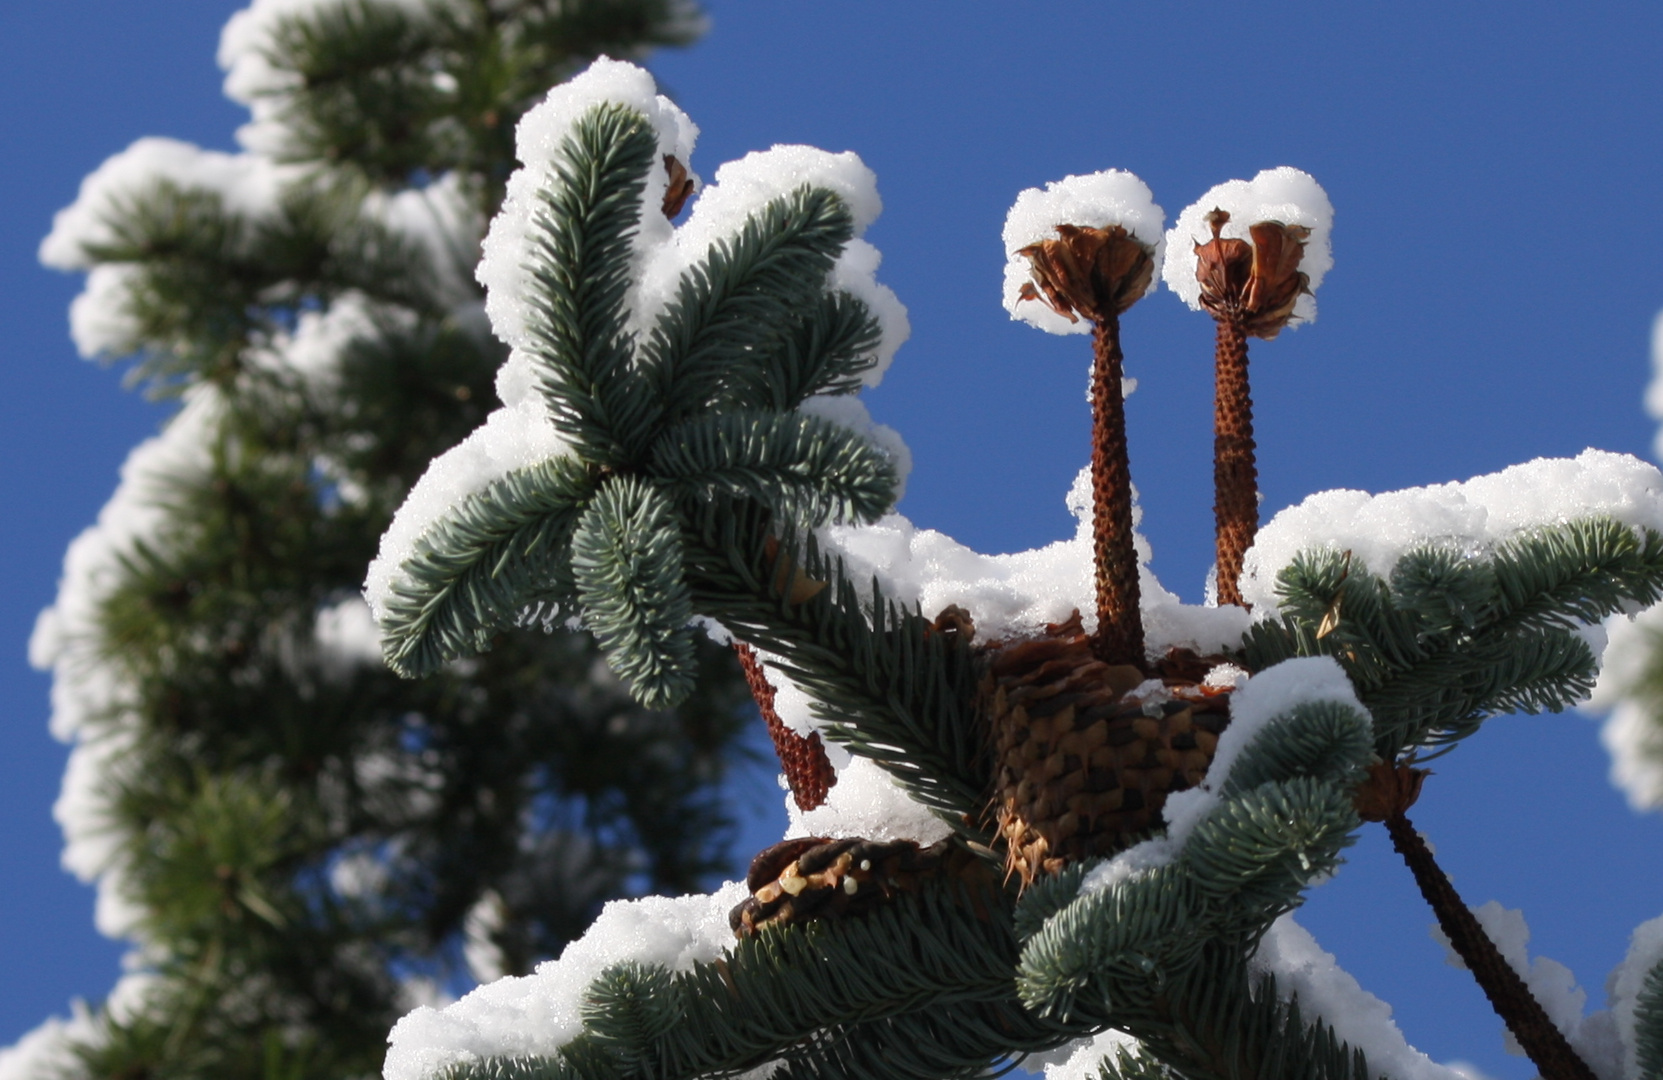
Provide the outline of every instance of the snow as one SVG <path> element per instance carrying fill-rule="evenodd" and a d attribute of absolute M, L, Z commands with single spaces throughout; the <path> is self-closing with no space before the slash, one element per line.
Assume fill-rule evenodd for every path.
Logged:
<path fill-rule="evenodd" d="M 1600 730 L 1600 740 L 1611 756 L 1611 784 L 1624 793 L 1631 808 L 1639 812 L 1663 806 L 1663 729 L 1654 722 L 1655 702 L 1641 693 L 1639 684 L 1663 634 L 1663 605 L 1657 605 L 1631 617 L 1619 614 L 1608 618 L 1604 625 L 1608 640 L 1599 677 L 1589 700 L 1580 709 L 1591 715 L 1607 714 Z"/>
<path fill-rule="evenodd" d="M 1286 166 L 1260 172 L 1252 181 L 1233 180 L 1213 187 L 1181 213 L 1167 236 L 1167 257 L 1161 271 L 1167 286 L 1194 310 L 1201 310 L 1199 282 L 1196 277 L 1195 245 L 1212 239 L 1212 230 L 1204 218 L 1215 208 L 1229 212 L 1230 220 L 1221 231 L 1222 237 L 1251 241 L 1249 226 L 1270 220 L 1287 225 L 1301 225 L 1311 229 L 1299 268 L 1308 278 L 1308 289 L 1314 293 L 1333 264 L 1331 242 L 1333 208 L 1324 190 L 1308 173 Z M 1296 301 L 1290 327 L 1316 319 L 1315 296 L 1303 295 Z"/>
<path fill-rule="evenodd" d="M 1530 958 L 1528 947 L 1530 932 L 1522 910 L 1505 908 L 1499 901 L 1492 900 L 1470 910 L 1508 964 L 1526 983 L 1532 995 L 1542 1007 L 1555 1027 L 1568 1036 L 1574 1036 L 1583 1018 L 1588 994 L 1578 986 L 1574 974 L 1565 965 L 1545 957 Z M 1466 966 L 1439 927 L 1434 923 L 1430 930 L 1432 937 L 1446 948 L 1446 964 L 1465 970 Z M 1524 1051 L 1511 1034 L 1503 1029 L 1506 1046 L 1510 1054 L 1523 1057 Z"/>
<path fill-rule="evenodd" d="M 1162 265 L 1166 240 L 1163 230 L 1165 218 L 1146 183 L 1130 172 L 1111 169 L 1083 176 L 1071 175 L 1060 181 L 1049 182 L 1044 189 L 1031 188 L 1021 191 L 1008 213 L 1002 236 L 1007 261 L 1004 270 L 1003 303 L 1013 320 L 1023 321 L 1052 334 L 1087 334 L 1092 330 L 1088 321 L 1071 322 L 1040 301 L 1019 302 L 1021 287 L 1031 281 L 1030 262 L 1017 251 L 1035 243 L 1056 238 L 1056 226 L 1064 224 L 1099 229 L 1118 224 L 1151 251 L 1157 269 Z"/>
<path fill-rule="evenodd" d="M 601 58 L 573 80 L 556 87 L 519 122 L 516 150 L 524 166 L 510 177 L 506 202 L 486 233 L 476 277 L 487 290 L 486 311 L 496 334 L 512 349 L 496 380 L 503 406 L 463 443 L 435 460 L 400 508 L 366 577 L 365 597 L 381 622 L 399 569 L 416 554 L 420 540 L 462 500 L 510 472 L 571 451 L 547 416 L 529 355 L 529 238 L 537 208 L 536 190 L 552 181 L 567 133 L 592 108 L 609 102 L 627 106 L 647 118 L 659 141 L 659 150 L 687 164 L 698 132 L 692 121 L 658 92 L 650 74 L 632 64 Z M 627 302 L 638 341 L 673 295 L 682 273 L 769 201 L 808 183 L 834 191 L 849 205 L 857 236 L 882 212 L 873 174 L 853 153 L 834 154 L 804 146 L 778 146 L 722 166 L 682 227 L 674 227 L 659 210 L 668 180 L 663 169 L 653 168 L 641 202 L 640 227 L 632 239 L 636 269 Z M 904 306 L 874 276 L 880 260 L 877 250 L 859 239 L 848 245 L 831 273 L 831 284 L 864 299 L 878 319 L 882 333 L 877 366 L 863 377 L 866 385 L 875 385 L 909 330 Z M 872 421 L 863 404 L 846 396 L 805 401 L 802 412 L 831 419 L 865 435 L 889 454 L 903 480 L 911 457 L 898 433 Z"/>
<path fill-rule="evenodd" d="M 1285 999 L 1296 995 L 1307 1018 L 1318 1013 L 1350 1046 L 1364 1050 L 1372 1073 L 1398 1080 L 1465 1080 L 1466 1070 L 1436 1063 L 1408 1043 L 1392 1017 L 1392 1007 L 1365 990 L 1289 913 L 1279 918 L 1267 931 L 1252 962 L 1254 971 L 1275 976 L 1278 990 Z"/>
<path fill-rule="evenodd" d="M 300 167 L 279 165 L 264 157 L 206 150 L 176 139 L 146 136 L 106 160 L 82 181 L 76 201 L 55 214 L 52 229 L 39 247 L 38 256 L 44 265 L 61 270 L 86 270 L 94 264 L 85 249 L 114 242 L 117 237 L 109 224 L 115 207 L 161 182 L 218 195 L 228 210 L 258 218 L 275 207 L 281 187 L 303 175 Z"/>
<path fill-rule="evenodd" d="M 948 825 L 910 797 L 882 768 L 866 758 L 855 757 L 837 771 L 837 783 L 829 790 L 825 804 L 807 813 L 796 808 L 793 798 L 785 799 L 790 822 L 784 838 L 815 836 L 835 838 L 860 837 L 880 841 L 911 839 L 925 846 L 946 838 L 951 831 Z"/>
<path fill-rule="evenodd" d="M 1633 931 L 1629 950 L 1622 963 L 1612 973 L 1607 986 L 1611 1009 L 1623 1054 L 1623 1076 L 1629 1080 L 1639 1080 L 1639 1070 L 1636 1055 L 1636 1011 L 1639 996 L 1648 974 L 1663 961 L 1663 915 L 1641 924 Z"/>
<path fill-rule="evenodd" d="M 1077 519 L 1076 536 L 1035 550 L 1005 555 L 982 555 L 937 531 L 918 528 L 902 515 L 892 513 L 871 526 L 831 526 L 821 532 L 827 549 L 842 556 L 853 581 L 865 582 L 875 575 L 888 595 L 899 602 L 919 605 L 928 616 L 956 603 L 970 612 L 976 623 L 976 641 L 984 642 L 1037 633 L 1047 624 L 1064 621 L 1077 609 L 1088 631 L 1095 627 L 1095 588 L 1092 569 L 1090 467 L 1078 473 L 1066 502 Z M 1207 652 L 1238 644 L 1249 623 L 1246 613 L 1237 608 L 1204 608 L 1185 605 L 1164 589 L 1145 564 L 1141 573 L 1141 600 L 1147 643 L 1152 653 L 1179 644 Z M 1139 533 L 1134 540 L 1143 565 L 1152 556 L 1147 542 Z M 1134 507 L 1134 527 L 1141 517 L 1141 508 Z"/>
<path fill-rule="evenodd" d="M 1403 554 L 1419 545 L 1444 544 L 1462 551 L 1479 552 L 1531 529 L 1602 515 L 1627 525 L 1663 530 L 1663 473 L 1632 456 L 1590 449 L 1571 459 L 1539 459 L 1470 480 L 1373 495 L 1351 489 L 1320 492 L 1279 513 L 1259 531 L 1244 560 L 1240 589 L 1258 619 L 1276 615 L 1275 575 L 1302 550 L 1350 550 L 1353 561 L 1384 577 Z"/>
<path fill-rule="evenodd" d="M 1032 1055 L 1023 1063 L 1028 1066 L 1042 1065 L 1045 1080 L 1098 1080 L 1100 1066 L 1107 1057 L 1121 1049 L 1137 1054 L 1139 1043 L 1134 1037 L 1113 1029 L 1108 1029 L 1090 1038 L 1070 1042 L 1049 1053 Z"/>
<path fill-rule="evenodd" d="M 287 129 L 280 118 L 289 92 L 298 88 L 299 78 L 295 73 L 278 68 L 271 61 L 277 27 L 284 19 L 308 17 L 326 9 L 346 7 L 346 0 L 255 0 L 246 8 L 233 14 L 222 30 L 216 59 L 226 74 L 224 89 L 226 96 L 249 107 L 253 118 L 236 133 L 240 144 L 253 152 L 274 154 L 286 144 Z M 398 7 L 413 18 L 423 16 L 428 0 L 380 0 Z M 449 6 L 462 6 L 452 1 Z"/>
<path fill-rule="evenodd" d="M 734 941 L 727 914 L 749 894 L 743 883 L 731 882 L 713 894 L 674 898 L 654 897 L 609 902 L 583 937 L 569 945 L 557 960 L 542 963 L 530 976 L 504 978 L 477 989 L 442 1009 L 420 1008 L 402 1018 L 392 1030 L 384 1071 L 385 1080 L 421 1080 L 452 1064 L 501 1055 L 550 1055 L 581 1031 L 580 1007 L 585 990 L 604 969 L 625 960 L 664 965 L 676 971 L 690 971 L 695 963 L 716 960 Z"/>
<path fill-rule="evenodd" d="M 41 1080 L 48 1077 L 68 1077 L 84 1075 L 75 1052 L 78 1046 L 97 1046 L 105 1041 L 107 1029 L 82 1000 L 72 1002 L 70 1018 L 52 1017 L 22 1036 L 13 1046 L 0 1048 L 0 1080 Z M 136 1015 L 145 995 L 154 982 L 153 976 L 143 972 L 129 972 L 120 978 L 104 1003 L 106 1013 L 118 1022 L 131 1019 Z"/>

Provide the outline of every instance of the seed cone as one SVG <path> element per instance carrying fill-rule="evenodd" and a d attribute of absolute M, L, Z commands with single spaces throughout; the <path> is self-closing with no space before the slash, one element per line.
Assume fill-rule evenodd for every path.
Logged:
<path fill-rule="evenodd" d="M 730 925 L 738 938 L 754 934 L 765 926 L 782 926 L 860 915 L 888 904 L 902 894 L 918 891 L 930 883 L 955 879 L 979 888 L 994 884 L 995 878 L 987 863 L 955 840 L 944 840 L 926 847 L 909 840 L 884 841 L 814 837 L 783 841 L 762 851 L 753 859 L 746 882 L 752 894 L 730 912 Z"/>
<path fill-rule="evenodd" d="M 1218 659 L 1177 653 L 1154 665 L 1157 677 L 1149 681 L 1136 666 L 1107 664 L 1096 657 L 1077 611 L 1066 622 L 1049 625 L 1040 636 L 989 646 L 980 687 L 980 704 L 993 745 L 995 780 L 991 810 L 1005 848 L 1007 872 L 1019 875 L 1024 885 L 1084 858 L 1109 855 L 1131 845 L 1159 825 L 1166 795 L 1198 785 L 1211 763 L 1219 735 L 1228 723 L 1226 693 L 1197 685 Z"/>
<path fill-rule="evenodd" d="M 812 732 L 806 737 L 797 733 L 784 723 L 775 708 L 776 690 L 767 678 L 760 660 L 749 646 L 736 641 L 733 647 L 739 659 L 748 686 L 765 722 L 788 785 L 798 809 L 806 812 L 820 807 L 837 781 L 836 770 L 831 766 L 819 732 Z"/>

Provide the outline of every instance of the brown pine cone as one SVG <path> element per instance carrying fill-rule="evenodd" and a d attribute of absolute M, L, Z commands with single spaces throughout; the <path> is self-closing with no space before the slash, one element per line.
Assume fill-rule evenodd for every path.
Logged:
<path fill-rule="evenodd" d="M 1199 685 L 1217 659 L 1175 651 L 1153 666 L 1161 688 L 1150 687 L 1143 671 L 1130 665 L 1110 665 L 1096 658 L 1077 611 L 1065 623 L 1049 625 L 1039 637 L 995 644 L 987 649 L 978 703 L 987 721 L 993 746 L 995 778 L 991 811 L 1006 849 L 1007 871 L 1019 875 L 1024 885 L 1080 859 L 1112 854 L 1140 840 L 1159 824 L 1166 795 L 1198 785 L 1211 763 L 1219 735 L 1228 723 L 1227 694 Z"/>
<path fill-rule="evenodd" d="M 753 859 L 746 881 L 752 895 L 732 910 L 729 922 L 737 937 L 752 935 L 765 926 L 781 926 L 860 915 L 883 906 L 902 894 L 919 890 L 932 881 L 956 879 L 975 886 L 993 885 L 994 875 L 983 860 L 950 838 L 924 848 L 912 840 L 882 841 L 811 837 L 784 841 L 765 849 Z"/>

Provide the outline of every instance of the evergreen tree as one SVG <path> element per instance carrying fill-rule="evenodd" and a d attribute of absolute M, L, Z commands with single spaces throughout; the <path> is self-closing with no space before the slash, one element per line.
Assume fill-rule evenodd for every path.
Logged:
<path fill-rule="evenodd" d="M 531 610 L 574 615 L 641 701 L 685 699 L 695 618 L 749 644 L 806 701 L 818 729 L 889 780 L 849 797 L 879 804 L 859 819 L 883 835 L 796 837 L 758 855 L 743 887 L 607 913 L 573 954 L 521 984 L 486 986 L 443 1012 L 415 1011 L 394 1030 L 388 1078 L 690 1078 L 770 1067 L 772 1076 L 968 1077 L 1068 1046 L 1080 1077 L 1409 1077 L 1432 1067 L 1303 962 L 1278 959 L 1302 934 L 1288 916 L 1369 821 L 1384 824 L 1459 955 L 1549 1080 L 1657 1076 L 1663 1047 L 1663 920 L 1645 925 L 1614 980 L 1614 1013 L 1566 1019 L 1550 1013 L 1458 896 L 1409 821 L 1430 754 L 1452 751 L 1496 714 L 1562 710 L 1588 693 L 1599 665 L 1588 625 L 1663 597 L 1663 475 L 1633 459 L 1592 452 L 1439 489 L 1313 500 L 1258 528 L 1246 342 L 1315 315 L 1312 294 L 1328 264 L 1328 200 L 1308 175 L 1286 168 L 1209 191 L 1169 233 L 1142 182 L 1112 171 L 1023 194 L 1007 226 L 1007 302 L 1021 319 L 1093 339 L 1093 457 L 1076 490 L 1082 536 L 1019 564 L 1039 585 L 1006 578 L 983 591 L 953 575 L 970 554 L 943 539 L 918 558 L 866 528 L 892 508 L 901 459 L 853 398 L 892 353 L 898 321 L 859 234 L 876 214 L 871 175 L 849 158 L 790 146 L 727 165 L 679 230 L 667 222 L 689 127 L 637 68 L 601 62 L 535 111 L 481 270 L 496 331 L 514 347 L 502 377 L 505 404 L 523 417 L 476 435 L 484 448 L 543 432 L 539 450 L 416 492 L 389 534 L 366 587 L 391 664 L 415 677 L 484 652 Z M 1138 564 L 1121 377 L 1121 315 L 1151 287 L 1157 267 L 1180 295 L 1218 320 L 1218 606 L 1185 609 Z M 435 462 L 434 476 L 465 466 L 455 453 Z M 1453 525 L 1455 504 L 1485 511 Z"/>
<path fill-rule="evenodd" d="M 683 693 L 674 709 L 633 703 L 582 637 L 544 632 L 509 634 L 489 656 L 446 665 L 423 682 L 402 681 L 381 662 L 359 583 L 391 516 L 432 457 L 454 446 L 492 411 L 504 350 L 488 331 L 472 271 L 484 225 L 504 196 L 518 118 L 552 86 L 601 54 L 637 56 L 696 39 L 701 16 L 683 0 L 345 0 L 320 4 L 259 0 L 228 25 L 222 50 L 230 91 L 253 107 L 243 155 L 214 154 L 164 140 L 143 140 L 91 176 L 43 249 L 49 263 L 91 273 L 73 320 L 79 346 L 90 355 L 137 358 L 131 378 L 180 406 L 161 434 L 135 452 L 100 523 L 71 548 L 62 592 L 35 639 L 36 661 L 55 668 L 56 731 L 77 741 L 61 810 L 75 867 L 99 883 L 102 928 L 133 939 L 137 966 L 99 1013 L 72 1026 L 78 1064 L 56 1052 L 39 1060 L 88 1077 L 369 1076 L 380 1068 L 388 1025 L 415 1002 L 555 956 L 613 896 L 698 889 L 726 867 L 732 823 L 717 788 L 738 759 L 745 690 L 729 654 L 706 644 L 683 658 Z"/>

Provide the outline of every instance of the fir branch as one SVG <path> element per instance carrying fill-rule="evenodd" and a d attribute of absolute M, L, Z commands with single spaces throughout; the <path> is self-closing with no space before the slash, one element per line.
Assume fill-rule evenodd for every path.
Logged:
<path fill-rule="evenodd" d="M 1184 848 L 1183 861 L 1201 895 L 1249 910 L 1268 921 L 1297 904 L 1300 889 L 1314 877 L 1330 874 L 1339 863 L 1339 852 L 1354 841 L 1361 823 L 1353 807 L 1350 784 L 1299 776 L 1291 780 L 1267 782 L 1226 800 L 1197 827 Z"/>
<path fill-rule="evenodd" d="M 778 353 L 781 330 L 797 321 L 797 312 L 812 308 L 838 255 L 853 235 L 852 216 L 840 197 L 829 190 L 805 185 L 752 213 L 735 236 L 714 243 L 704 258 L 684 273 L 677 295 L 661 315 L 647 345 L 644 366 L 662 384 L 662 399 L 672 420 L 716 404 L 760 404 L 757 382 L 767 383 L 766 367 Z"/>
<path fill-rule="evenodd" d="M 1252 740 L 1232 765 L 1219 793 L 1227 799 L 1258 788 L 1261 784 L 1300 777 L 1323 777 L 1345 787 L 1362 778 L 1362 771 L 1373 754 L 1370 717 L 1339 701 L 1318 701 L 1295 706 Z"/>
<path fill-rule="evenodd" d="M 824 1064 L 852 1068 L 870 1061 L 852 1047 L 882 1035 L 883 1046 L 914 1045 L 919 1076 L 952 1074 L 974 1061 L 984 1065 L 1007 1048 L 1050 1047 L 1088 1031 L 1026 1018 L 1011 997 L 1010 971 L 1015 955 L 1007 900 L 996 891 L 969 891 L 957 883 L 931 887 L 863 917 L 767 929 L 738 941 L 723 958 L 668 977 L 613 969 L 601 980 L 608 985 L 598 994 L 592 989 L 585 1009 L 586 1031 L 545 1064 L 509 1059 L 455 1065 L 445 1073 L 448 1080 L 562 1080 L 566 1077 L 672 1080 L 744 1070 L 783 1055 L 803 1068 Z M 654 984 L 655 1007 L 675 1023 L 620 1055 L 595 1036 L 597 1027 L 616 1030 L 624 1018 L 607 1015 L 614 1008 L 635 1014 L 649 978 Z M 953 1034 L 955 1020 L 966 1024 L 966 1044 Z M 627 994 L 616 993 L 619 977 L 636 983 Z M 907 956 L 907 964 L 880 960 Z"/>
<path fill-rule="evenodd" d="M 535 362 L 538 382 L 554 423 L 595 464 L 618 465 L 634 459 L 649 436 L 658 414 L 649 383 L 633 370 L 633 339 L 626 329 L 625 298 L 632 279 L 633 237 L 639 225 L 648 170 L 657 166 L 657 138 L 644 116 L 622 106 L 606 103 L 585 114 L 564 141 L 554 181 L 536 189 L 538 205 L 528 239 L 531 252 L 527 328 L 534 341 L 527 350 Z"/>
<path fill-rule="evenodd" d="M 681 497 L 703 502 L 718 497 L 755 499 L 781 519 L 812 528 L 833 521 L 872 522 L 891 507 L 899 481 L 889 457 L 856 432 L 827 420 L 796 413 L 735 411 L 707 414 L 671 427 L 653 445 L 652 473 L 672 483 Z"/>
<path fill-rule="evenodd" d="M 821 555 L 814 540 L 775 526 L 765 510 L 753 504 L 718 501 L 707 506 L 687 545 L 689 579 L 697 612 L 718 620 L 740 638 L 779 657 L 782 670 L 814 699 L 816 712 L 833 738 L 883 767 L 914 796 L 961 830 L 979 836 L 990 776 L 984 733 L 973 706 L 977 677 L 971 652 L 955 635 L 939 634 L 920 612 L 905 610 L 886 598 L 874 579 L 869 601 L 864 601 L 839 562 Z M 790 586 L 794 573 L 827 586 L 805 600 L 793 602 Z"/>
<path fill-rule="evenodd" d="M 649 707 L 670 707 L 692 691 L 696 670 L 691 623 L 693 612 L 683 573 L 683 543 L 673 504 L 663 488 L 634 477 L 614 476 L 602 485 L 579 520 L 571 541 L 572 571 L 583 607 L 584 621 L 606 653 L 609 665 L 630 687 L 636 699 Z"/>
<path fill-rule="evenodd" d="M 518 613 L 536 596 L 548 596 L 558 603 L 567 603 L 576 590 L 569 569 L 571 539 L 581 509 L 596 487 L 593 477 L 575 458 L 560 457 L 508 473 L 451 509 L 417 544 L 415 552 L 400 568 L 382 619 L 383 648 L 388 664 L 407 678 L 429 673 L 448 660 L 483 651 L 492 632 L 513 624 Z"/>
<path fill-rule="evenodd" d="M 1558 711 L 1583 698 L 1592 686 L 1597 664 L 1574 630 L 1632 604 L 1650 604 L 1663 594 L 1663 537 L 1598 517 L 1535 530 L 1476 556 L 1433 546 L 1406 553 L 1393 569 L 1390 585 L 1336 551 L 1302 553 L 1277 575 L 1282 620 L 1254 624 L 1243 644 L 1247 661 L 1255 670 L 1292 656 L 1331 655 L 1343 665 L 1375 720 L 1376 752 L 1389 761 L 1414 745 L 1451 743 L 1472 734 L 1490 716 L 1513 711 Z"/>
<path fill-rule="evenodd" d="M 845 291 L 829 290 L 822 293 L 781 337 L 772 363 L 763 365 L 756 375 L 755 406 L 782 411 L 793 409 L 812 396 L 853 394 L 859 389 L 862 377 L 875 366 L 882 333 L 878 321 L 864 301 Z M 735 390 L 735 401 L 747 403 L 752 395 Z"/>

